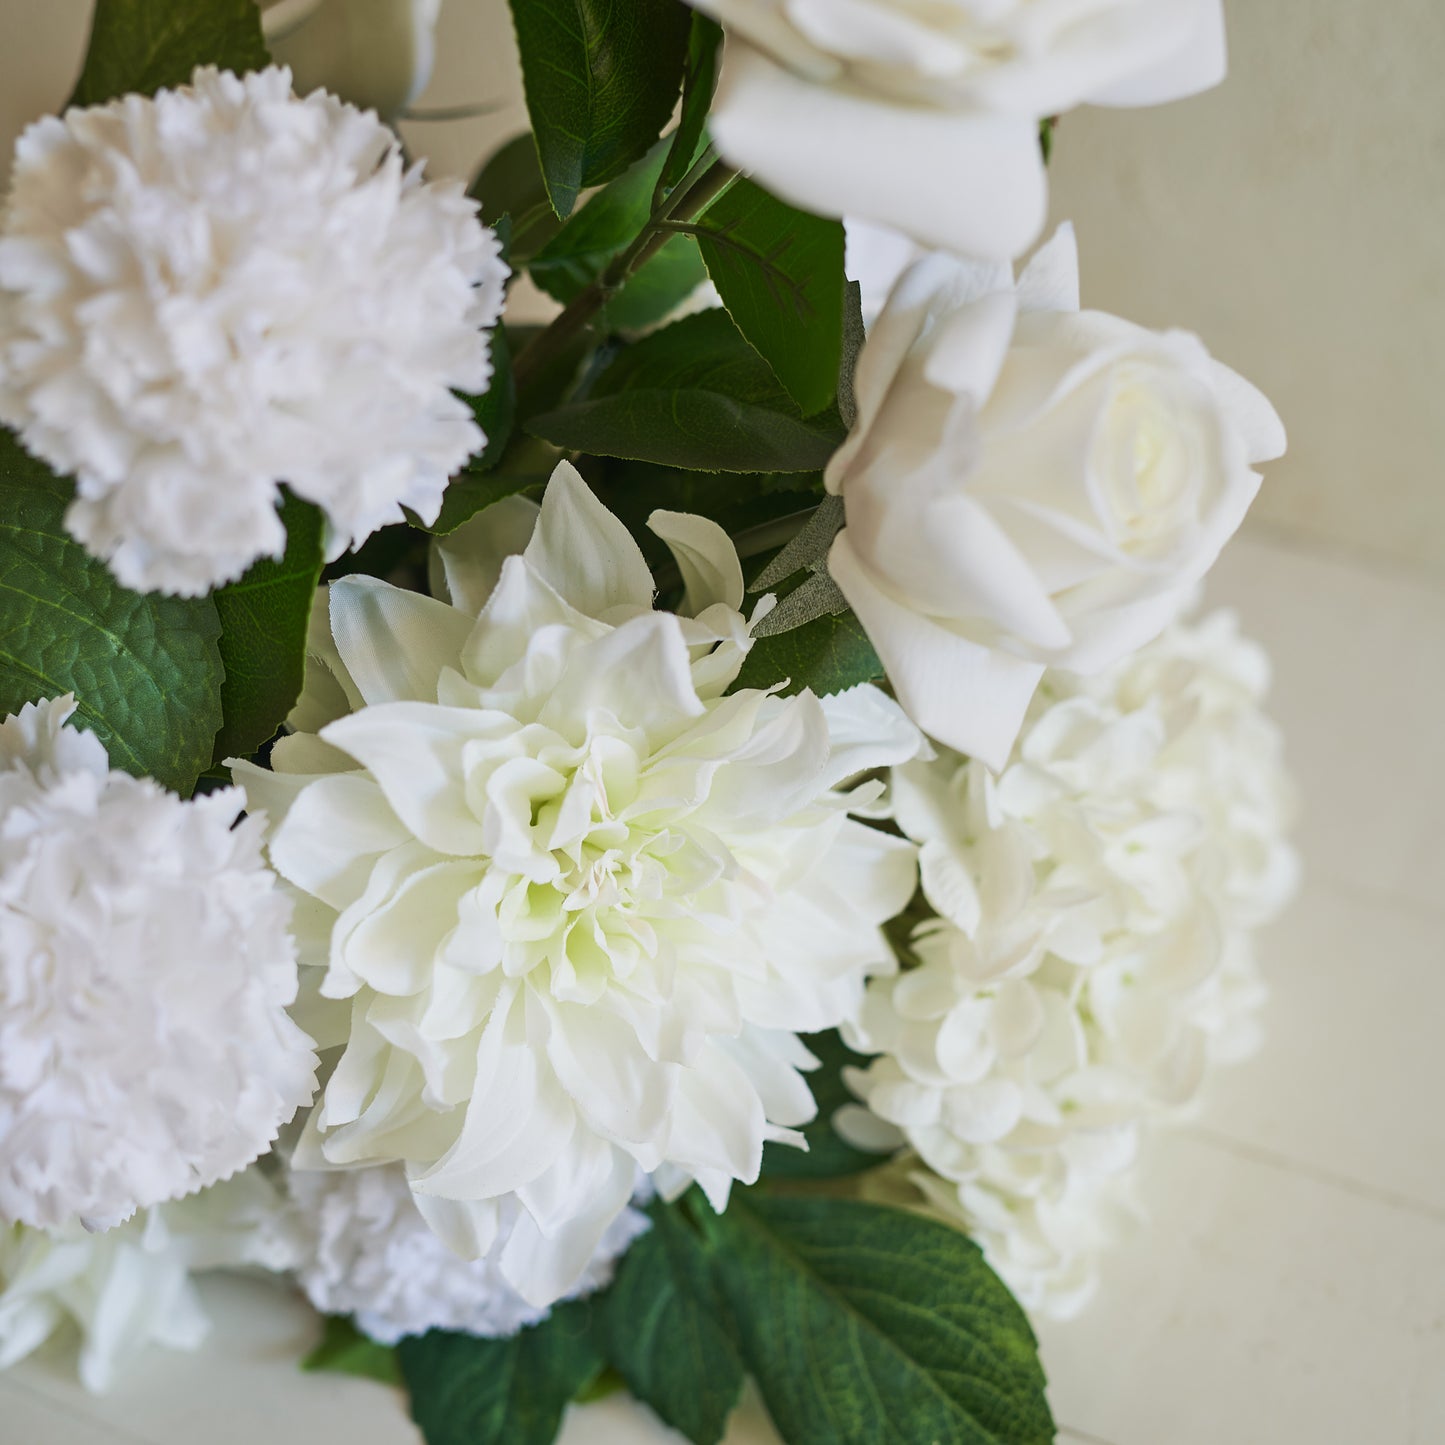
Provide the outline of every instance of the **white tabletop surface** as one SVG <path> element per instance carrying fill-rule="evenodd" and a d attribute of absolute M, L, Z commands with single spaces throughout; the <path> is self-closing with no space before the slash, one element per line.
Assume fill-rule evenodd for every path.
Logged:
<path fill-rule="evenodd" d="M 1286 727 L 1306 809 L 1300 832 L 1309 875 L 1296 908 L 1264 941 L 1273 994 L 1263 1055 L 1214 1081 L 1203 1120 L 1149 1149 L 1144 1182 L 1152 1223 L 1109 1261 L 1103 1293 L 1080 1321 L 1040 1329 L 1056 1414 L 1068 1445 L 1438 1445 L 1445 1440 L 1445 1011 L 1445 746 L 1445 591 L 1423 579 L 1253 536 L 1235 542 L 1213 580 L 1213 600 L 1234 603 L 1277 659 L 1276 714 Z M 209 1281 L 217 1323 L 211 1341 L 193 1357 L 157 1353 L 111 1397 L 89 1398 L 75 1384 L 65 1354 L 53 1351 L 0 1376 L 0 1445 L 316 1445 L 418 1445 L 399 1394 L 368 1382 L 299 1373 L 294 1363 L 315 1337 L 310 1312 L 277 1288 L 259 1281 Z M 624 1399 L 572 1412 L 563 1445 L 647 1445 L 676 1438 Z M 774 1439 L 753 1403 L 738 1417 L 728 1445 L 761 1445 Z"/>

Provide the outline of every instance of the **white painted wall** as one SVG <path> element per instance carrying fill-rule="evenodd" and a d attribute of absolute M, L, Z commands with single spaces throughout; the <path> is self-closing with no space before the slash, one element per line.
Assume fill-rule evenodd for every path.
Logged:
<path fill-rule="evenodd" d="M 1254 380 L 1275 400 L 1291 432 L 1291 454 L 1271 470 L 1257 518 L 1315 538 L 1428 566 L 1445 575 L 1445 320 L 1445 7 L 1435 0 L 1229 0 L 1232 76 L 1223 88 L 1197 100 L 1147 112 L 1076 112 L 1062 126 L 1054 165 L 1055 211 L 1080 225 L 1086 303 L 1151 324 L 1197 329 L 1215 353 Z M 442 170 L 468 172 L 492 145 L 526 125 L 505 0 L 445 0 L 436 73 L 422 105 L 487 102 L 501 109 L 477 121 L 406 127 L 409 143 Z M 64 98 L 82 43 L 90 0 L 0 0 L 0 146 L 30 117 Z"/>

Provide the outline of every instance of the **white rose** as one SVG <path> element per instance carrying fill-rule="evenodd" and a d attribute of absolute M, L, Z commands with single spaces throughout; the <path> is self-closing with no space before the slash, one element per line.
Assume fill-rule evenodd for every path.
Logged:
<path fill-rule="evenodd" d="M 435 30 L 442 0 L 262 0 L 267 45 L 276 62 L 291 67 L 299 94 L 322 88 L 361 108 L 375 110 L 385 119 L 393 119 L 420 95 L 431 76 L 435 58 Z"/>
<path fill-rule="evenodd" d="M 858 421 L 827 469 L 827 487 L 844 498 L 847 524 L 830 551 L 829 570 L 872 638 L 905 710 L 931 736 L 998 769 L 1004 763 L 1045 666 L 1094 674 L 1155 637 L 1176 617 L 1251 505 L 1261 480 L 1252 465 L 1283 454 L 1284 429 L 1267 399 L 1184 332 L 1153 333 L 1112 316 L 1079 310 L 1077 255 L 1068 227 L 1040 251 L 1015 287 L 1005 268 L 984 268 L 936 255 L 921 260 L 900 280 L 863 349 L 857 372 Z"/>
<path fill-rule="evenodd" d="M 1081 103 L 1134 107 L 1178 99 L 1218 84 L 1226 69 L 1221 0 L 833 0 L 690 0 L 727 27 L 725 58 L 710 126 L 720 154 L 790 201 L 821 214 L 855 216 L 896 227 L 932 246 L 993 258 L 1017 256 L 1036 239 L 1046 213 L 1046 185 L 1037 124 Z"/>

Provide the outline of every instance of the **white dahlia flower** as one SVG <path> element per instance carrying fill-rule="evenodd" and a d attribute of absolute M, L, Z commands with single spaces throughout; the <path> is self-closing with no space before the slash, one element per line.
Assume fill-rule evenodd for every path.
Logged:
<path fill-rule="evenodd" d="M 320 91 L 297 100 L 285 69 L 237 76 L 200 68 L 189 87 L 40 119 L 19 139 L 0 241 L 0 419 L 18 429 L 28 449 L 78 482 L 66 526 L 130 588 L 194 595 L 237 577 L 260 555 L 279 555 L 286 539 L 276 509 L 282 481 L 326 512 L 332 556 L 410 510 L 435 518 L 448 477 L 485 440 L 467 404 L 452 391 L 483 392 L 492 376 L 487 330 L 501 315 L 506 274 L 495 235 L 481 225 L 459 182 L 423 184 L 419 167 L 406 169 L 396 136 L 376 119 Z"/>
<path fill-rule="evenodd" d="M 1140 653 L 1090 680 L 1049 673 L 1011 760 L 1001 776 L 954 754 L 894 769 L 894 805 L 900 825 L 920 844 L 923 891 L 940 917 L 919 927 L 910 943 L 916 967 L 872 983 L 850 1043 L 882 1056 L 849 1077 L 860 1097 L 922 1160 L 915 1179 L 934 1206 L 969 1230 L 1026 1306 L 1062 1316 L 1080 1307 L 1093 1284 L 1096 1255 L 1130 1212 L 1122 1177 L 1134 1157 L 1141 1127 L 1174 1114 L 1193 1099 L 1210 1065 L 1247 1054 L 1257 1037 L 1254 1015 L 1263 998 L 1249 932 L 1278 914 L 1294 888 L 1298 864 L 1284 835 L 1291 811 L 1278 731 L 1260 710 L 1269 674 L 1263 651 L 1238 637 L 1232 616 L 1220 613 L 1195 626 L 1178 626 Z M 841 1116 L 845 1131 L 876 1138 L 878 1125 L 856 1112 Z"/>
<path fill-rule="evenodd" d="M 87 1390 L 110 1389 L 132 1360 L 153 1343 L 173 1349 L 194 1349 L 209 1329 L 191 1278 L 203 1270 L 253 1265 L 276 1271 L 292 1268 L 298 1257 L 281 1199 L 255 1168 L 187 1199 L 157 1207 L 110 1231 L 92 1234 L 76 1223 L 55 1231 L 0 1225 L 0 1369 L 19 1362 L 69 1321 L 80 1329 L 79 1374 Z"/>
<path fill-rule="evenodd" d="M 94 1228 L 114 1225 L 140 1207 L 178 1198 L 235 1173 L 260 1155 L 312 1092 L 316 1060 L 309 1040 L 286 1014 L 297 990 L 296 954 L 287 928 L 292 908 L 261 859 L 263 819 L 235 823 L 242 797 L 234 788 L 186 803 L 150 781 L 110 771 L 103 746 L 93 734 L 62 726 L 75 707 L 68 697 L 27 706 L 0 725 L 0 1221 L 59 1227 L 79 1218 Z"/>
<path fill-rule="evenodd" d="M 310 1301 L 323 1313 L 352 1315 L 366 1335 L 387 1344 L 437 1328 L 485 1337 L 506 1337 L 545 1318 L 550 1308 L 528 1303 L 505 1278 L 498 1263 L 520 1209 L 514 1198 L 503 1200 L 498 1235 L 486 1255 L 468 1262 L 458 1258 L 429 1227 L 416 1206 L 404 1169 L 399 1164 L 350 1170 L 295 1171 L 290 1175 L 290 1192 L 298 1211 L 298 1229 L 306 1243 L 297 1275 Z M 602 1289 L 611 1281 L 617 1259 L 650 1224 L 645 1215 L 629 1207 L 612 1221 L 568 1297 L 577 1298 Z"/>
<path fill-rule="evenodd" d="M 475 1259 L 491 1251 L 514 1199 L 517 1214 L 497 1260 L 502 1276 L 535 1306 L 554 1302 L 574 1285 L 629 1198 L 639 1168 L 668 1190 L 695 1178 L 721 1208 L 733 1179 L 756 1179 L 765 1140 L 790 1140 L 815 1109 L 801 1072 L 813 1062 L 794 1032 L 833 1028 L 857 1007 L 866 974 L 892 965 L 881 927 L 910 897 L 916 876 L 914 847 L 847 816 L 877 799 L 879 784 L 841 791 L 845 779 L 914 755 L 920 737 L 892 702 L 868 686 L 826 699 L 744 690 L 725 697 L 750 644 L 738 556 L 717 525 L 693 516 L 656 512 L 649 525 L 671 545 L 687 589 L 683 616 L 652 611 L 653 579 L 633 539 L 565 462 L 553 476 L 526 551 L 499 559 L 511 534 L 532 525 L 526 503 L 494 509 L 472 525 L 492 554 L 454 538 L 441 552 L 453 606 L 358 576 L 329 588 L 330 638 L 318 639 L 318 665 L 296 717 L 305 727 L 275 747 L 272 772 L 238 763 L 235 774 L 272 820 L 271 863 L 301 892 L 311 959 L 326 968 L 321 994 L 351 1003 L 347 1045 L 301 1136 L 297 1168 L 403 1162 L 422 1213 L 456 1253 Z"/>

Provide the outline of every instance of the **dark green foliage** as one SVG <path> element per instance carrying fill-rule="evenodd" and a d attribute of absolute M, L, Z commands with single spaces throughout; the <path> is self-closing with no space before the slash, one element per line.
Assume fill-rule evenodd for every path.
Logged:
<path fill-rule="evenodd" d="M 96 0 L 92 29 L 83 69 L 70 105 L 97 105 L 131 92 L 147 95 L 188 83 L 196 66 L 209 64 L 240 73 L 263 68 L 270 63 L 261 31 L 260 12 L 253 0 Z"/>
<path fill-rule="evenodd" d="M 322 567 L 323 520 L 319 509 L 287 493 L 281 515 L 287 530 L 287 548 L 281 560 L 261 558 L 242 578 L 213 594 L 221 625 L 220 650 L 225 672 L 221 695 L 223 725 L 215 741 L 214 762 L 251 755 L 274 735 L 298 698 L 303 682 L 308 623 Z"/>
<path fill-rule="evenodd" d="M 580 190 L 613 179 L 648 150 L 671 114 L 681 85 L 692 14 L 679 0 L 510 0 L 521 56 L 525 91 L 542 172 L 553 208 L 560 217 L 570 215 Z"/>
<path fill-rule="evenodd" d="M 217 644 L 221 628 L 214 601 L 132 593 L 65 531 L 63 521 L 74 487 L 27 454 L 12 433 L 0 429 L 0 714 L 16 711 L 23 703 L 73 692 L 78 702 L 75 724 L 95 732 L 109 752 L 112 766 L 139 776 L 150 776 L 187 797 L 211 763 L 214 741 L 221 724 L 222 659 Z"/>

